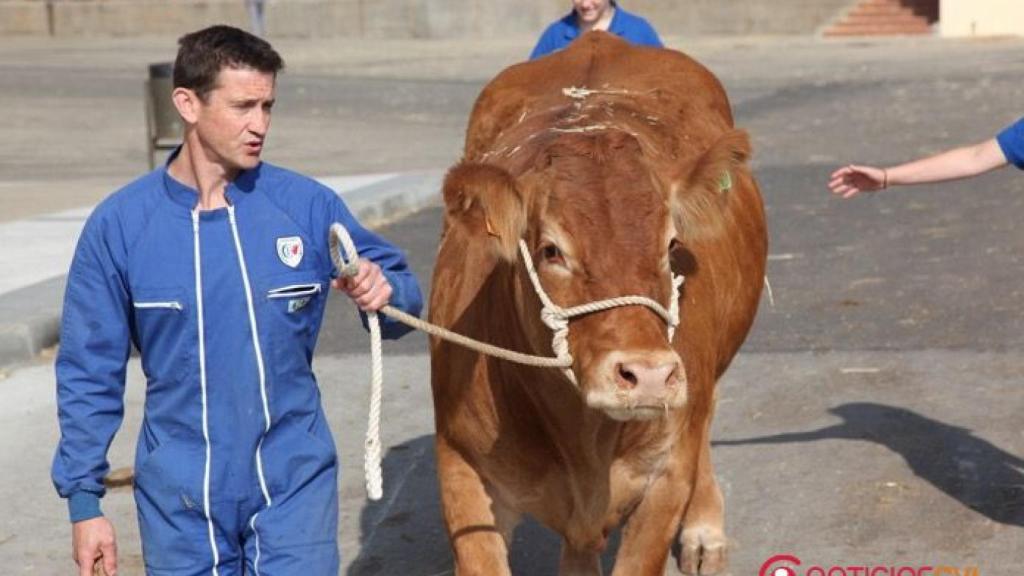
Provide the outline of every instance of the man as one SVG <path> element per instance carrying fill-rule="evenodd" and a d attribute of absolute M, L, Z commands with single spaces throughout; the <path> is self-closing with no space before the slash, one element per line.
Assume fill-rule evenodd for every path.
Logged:
<path fill-rule="evenodd" d="M 122 419 L 125 368 L 132 343 L 139 349 L 147 384 L 145 411 L 135 462 L 135 494 L 147 575 L 337 575 L 337 454 L 322 411 L 311 362 L 331 278 L 337 275 L 328 255 L 328 227 L 335 220 L 348 227 L 362 255 L 355 278 L 333 282 L 366 312 L 388 304 L 418 314 L 423 297 L 399 250 L 361 227 L 334 193 L 310 179 L 260 161 L 275 98 L 276 76 L 284 62 L 268 43 L 235 27 L 215 26 L 182 37 L 174 71 L 173 101 L 186 125 L 184 143 L 164 165 L 102 201 L 86 223 L 70 268 L 56 369 L 61 437 L 53 463 L 53 480 L 61 496 L 67 498 L 73 527 L 73 551 L 81 575 L 90 575 L 97 559 L 110 576 L 117 572 L 114 527 L 100 513 L 107 449 Z M 384 319 L 384 336 L 398 337 L 407 330 Z"/>
<path fill-rule="evenodd" d="M 573 11 L 566 16 L 548 26 L 530 55 L 530 60 L 535 59 L 566 47 L 579 36 L 591 30 L 601 30 L 615 34 L 635 44 L 658 47 L 663 45 L 655 29 L 643 18 L 628 12 L 621 8 L 615 0 L 573 0 Z"/>
<path fill-rule="evenodd" d="M 892 167 L 884 168 L 870 166 L 848 165 L 833 172 L 828 185 L 833 193 L 848 198 L 862 192 L 874 192 L 898 185 L 910 185 L 942 182 L 976 176 L 1005 166 L 1010 163 L 1024 170 L 1024 117 L 1002 131 L 995 137 L 979 143 L 949 150 L 939 154 Z"/>

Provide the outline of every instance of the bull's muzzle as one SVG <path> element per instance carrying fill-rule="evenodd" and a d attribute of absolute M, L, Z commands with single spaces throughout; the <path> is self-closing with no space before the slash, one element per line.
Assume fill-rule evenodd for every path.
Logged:
<path fill-rule="evenodd" d="M 606 412 L 610 417 L 621 421 L 650 419 L 662 416 L 672 409 L 682 407 L 686 401 L 686 379 L 684 367 L 678 355 L 672 350 L 643 352 L 611 352 L 599 363 L 594 373 L 593 385 L 585 395 L 588 406 Z"/>

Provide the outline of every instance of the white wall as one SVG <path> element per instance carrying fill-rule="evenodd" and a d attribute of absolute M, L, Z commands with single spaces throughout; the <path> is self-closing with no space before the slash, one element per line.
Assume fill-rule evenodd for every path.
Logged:
<path fill-rule="evenodd" d="M 943 37 L 1011 35 L 1024 35 L 1024 0 L 940 0 L 940 32 Z"/>

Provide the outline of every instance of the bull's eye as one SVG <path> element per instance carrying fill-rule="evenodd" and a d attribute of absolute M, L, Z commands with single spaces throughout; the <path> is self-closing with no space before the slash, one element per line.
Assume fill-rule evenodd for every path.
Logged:
<path fill-rule="evenodd" d="M 668 247 L 668 251 L 670 254 L 679 249 L 682 245 L 680 241 L 674 237 L 670 239 Z"/>
<path fill-rule="evenodd" d="M 549 243 L 542 246 L 541 253 L 544 261 L 548 263 L 557 264 L 564 264 L 564 259 L 562 254 L 558 247 Z"/>

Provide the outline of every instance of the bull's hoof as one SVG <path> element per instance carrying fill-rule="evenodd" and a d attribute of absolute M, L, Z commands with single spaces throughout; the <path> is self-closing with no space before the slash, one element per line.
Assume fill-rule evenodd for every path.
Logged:
<path fill-rule="evenodd" d="M 680 538 L 679 571 L 688 576 L 710 576 L 722 573 L 727 567 L 727 542 L 724 534 L 719 531 L 713 531 L 706 529 L 684 529 Z"/>

